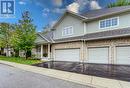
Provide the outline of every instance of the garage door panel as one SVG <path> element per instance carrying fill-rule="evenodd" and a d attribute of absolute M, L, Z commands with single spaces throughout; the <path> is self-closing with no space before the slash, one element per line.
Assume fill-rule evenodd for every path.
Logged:
<path fill-rule="evenodd" d="M 88 51 L 88 59 L 89 61 L 87 62 L 92 63 L 108 63 L 108 48 L 89 48 Z"/>
<path fill-rule="evenodd" d="M 58 61 L 79 61 L 79 50 L 81 49 L 63 49 L 61 50 L 54 50 L 56 51 L 55 56 L 55 60 Z"/>
<path fill-rule="evenodd" d="M 129 64 L 130 66 L 130 46 L 125 46 L 123 47 L 117 47 L 116 49 L 117 55 L 116 53 L 117 61 L 116 59 L 117 64 L 125 64 L 125 65 Z"/>

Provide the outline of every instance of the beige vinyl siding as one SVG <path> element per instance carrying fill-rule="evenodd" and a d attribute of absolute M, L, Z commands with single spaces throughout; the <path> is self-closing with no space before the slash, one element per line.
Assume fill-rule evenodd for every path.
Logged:
<path fill-rule="evenodd" d="M 86 33 L 92 33 L 104 31 L 112 30 L 117 29 L 130 27 L 130 12 L 128 12 L 126 13 L 117 15 L 111 16 L 94 21 L 88 22 L 87 21 L 86 28 Z M 115 27 L 106 28 L 104 29 L 100 29 L 99 25 L 99 21 L 102 20 L 110 18 L 114 18 L 112 17 L 119 17 L 119 26 Z"/>
<path fill-rule="evenodd" d="M 65 17 L 61 22 L 61 23 L 57 25 L 56 30 L 54 32 L 54 39 L 58 39 L 71 37 L 83 35 L 84 33 L 84 25 L 82 21 L 77 18 L 76 18 L 72 16 L 69 15 L 65 16 Z M 73 27 L 73 35 L 67 36 L 62 36 L 62 30 L 66 27 L 68 27 L 71 26 Z"/>

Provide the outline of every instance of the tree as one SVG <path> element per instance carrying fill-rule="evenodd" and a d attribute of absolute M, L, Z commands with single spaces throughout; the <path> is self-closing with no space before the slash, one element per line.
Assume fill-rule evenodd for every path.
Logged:
<path fill-rule="evenodd" d="M 27 11 L 26 11 L 22 14 L 22 18 L 23 19 L 19 20 L 19 24 L 18 24 L 14 26 L 15 30 L 14 34 L 13 35 L 11 41 L 12 39 L 12 43 L 14 47 L 15 45 L 15 49 L 24 50 L 25 52 L 26 59 L 29 57 L 31 57 L 31 51 L 34 46 L 34 42 L 36 38 L 36 26 L 34 26 L 33 22 L 32 24 L 33 21 L 30 17 L 30 13 Z"/>
<path fill-rule="evenodd" d="M 3 41 L 3 36 L 4 35 L 0 34 L 0 55 L 4 54 L 4 45 L 5 45 Z"/>
<path fill-rule="evenodd" d="M 5 23 L 0 23 L 0 47 L 2 51 L 0 52 L 3 53 L 3 48 L 7 48 L 7 56 L 9 56 L 10 40 L 11 35 L 12 31 L 11 33 L 12 27 L 11 29 L 11 24 Z"/>
<path fill-rule="evenodd" d="M 11 45 L 13 48 L 15 53 L 14 54 L 15 57 L 18 57 L 19 55 L 20 45 L 19 47 L 20 41 L 20 33 L 21 35 L 19 28 L 20 27 L 16 24 L 15 24 L 12 26 L 14 30 L 12 33 L 12 35 L 10 39 L 11 39 Z"/>
<path fill-rule="evenodd" d="M 108 6 L 106 7 L 110 8 L 120 6 L 125 6 L 130 5 L 130 0 L 117 0 L 116 2 L 108 4 Z"/>

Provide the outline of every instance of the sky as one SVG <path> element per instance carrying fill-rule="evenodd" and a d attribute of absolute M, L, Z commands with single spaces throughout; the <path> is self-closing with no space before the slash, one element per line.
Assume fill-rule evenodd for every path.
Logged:
<path fill-rule="evenodd" d="M 107 4 L 112 3 L 110 2 L 114 2 L 117 0 L 15 0 L 15 17 L 11 18 L 0 18 L 0 22 L 17 23 L 18 23 L 18 20 L 21 19 L 21 14 L 25 11 L 29 11 L 33 20 L 33 24 L 36 25 L 37 28 L 36 29 L 37 32 L 43 31 L 43 27 L 44 27 L 49 24 L 49 25 L 53 26 L 57 21 L 63 14 L 66 10 L 69 10 L 79 14 L 89 11 L 93 10 L 106 8 Z"/>

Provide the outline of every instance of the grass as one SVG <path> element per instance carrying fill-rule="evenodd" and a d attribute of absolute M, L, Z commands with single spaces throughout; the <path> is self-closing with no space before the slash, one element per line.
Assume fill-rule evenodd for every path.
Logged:
<path fill-rule="evenodd" d="M 23 64 L 30 65 L 39 63 L 44 62 L 40 60 L 28 59 L 26 60 L 25 58 L 15 57 L 10 57 L 0 56 L 0 60 L 2 60 L 12 62 Z"/>

